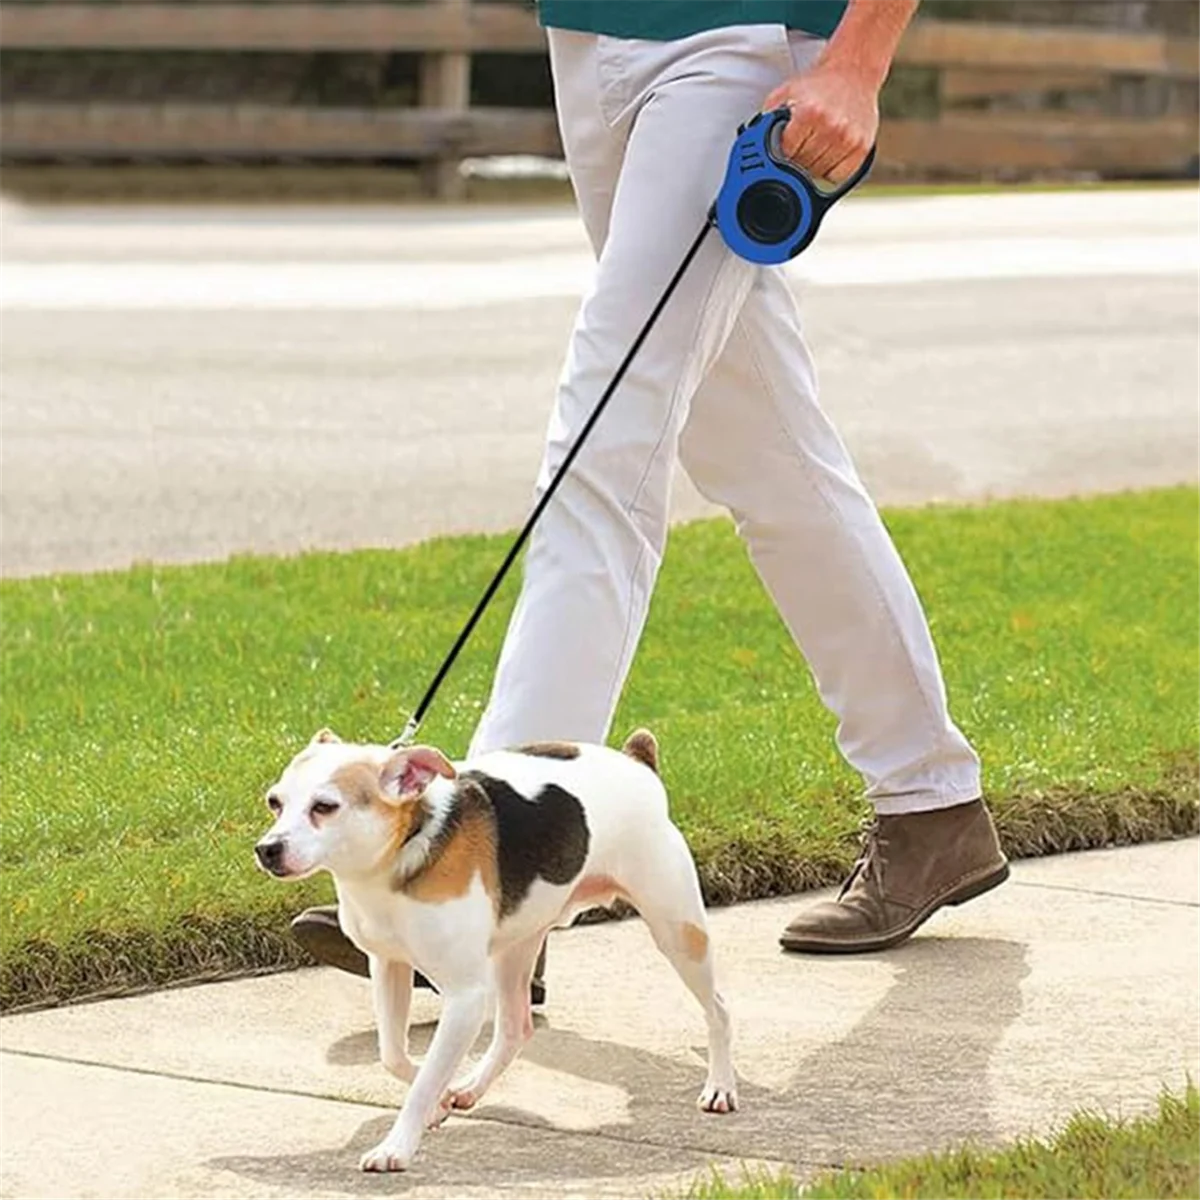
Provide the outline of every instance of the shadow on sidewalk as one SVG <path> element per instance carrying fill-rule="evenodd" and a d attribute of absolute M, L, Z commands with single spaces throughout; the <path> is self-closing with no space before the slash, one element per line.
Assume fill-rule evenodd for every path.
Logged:
<path fill-rule="evenodd" d="M 326 1053 L 326 1062 L 338 1066 L 368 1066 L 378 1064 L 379 1056 L 377 1032 L 372 1028 L 346 1035 L 330 1045 Z M 427 1051 L 437 1025 L 436 1019 L 410 1024 L 408 1041 L 409 1053 L 419 1060 Z M 491 1039 L 491 1025 L 486 1023 L 483 1031 L 472 1048 L 472 1053 L 482 1053 Z M 535 1031 L 549 1030 L 549 1019 L 541 1012 L 536 1012 L 532 1015 Z"/>
<path fill-rule="evenodd" d="M 697 1169 L 713 1157 L 785 1159 L 812 1164 L 883 1158 L 935 1149 L 968 1138 L 986 1142 L 995 1136 L 989 1112 L 989 1065 L 999 1042 L 1021 1011 L 1021 982 L 1029 972 L 1025 945 L 1005 941 L 925 936 L 885 954 L 898 973 L 886 996 L 843 1038 L 800 1053 L 787 1088 L 775 1092 L 742 1080 L 740 1112 L 726 1117 L 701 1116 L 693 1105 L 703 1078 L 704 1046 L 692 1047 L 693 1063 L 616 1043 L 591 1040 L 544 1022 L 523 1053 L 527 1059 L 581 1079 L 622 1088 L 629 1097 L 629 1120 L 577 1133 L 557 1130 L 537 1114 L 485 1103 L 474 1117 L 455 1121 L 426 1137 L 414 1170 L 403 1176 L 358 1175 L 357 1156 L 384 1136 L 394 1117 L 385 1114 L 364 1123 L 348 1145 L 303 1156 L 218 1158 L 207 1165 L 297 1190 L 370 1195 L 432 1184 L 467 1187 L 538 1181 L 549 1182 Z M 357 1033 L 331 1046 L 330 1061 L 358 1063 L 374 1056 L 374 1033 Z M 420 1051 L 432 1026 L 414 1027 L 414 1049 Z M 804 959 L 796 958 L 798 978 L 802 982 Z"/>

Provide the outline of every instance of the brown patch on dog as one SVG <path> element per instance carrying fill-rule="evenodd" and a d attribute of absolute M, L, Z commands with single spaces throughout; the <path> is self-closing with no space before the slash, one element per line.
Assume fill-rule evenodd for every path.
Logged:
<path fill-rule="evenodd" d="M 693 923 L 687 922 L 682 925 L 681 934 L 684 951 L 690 959 L 697 962 L 703 960 L 708 951 L 709 938 L 706 932 Z"/>
<path fill-rule="evenodd" d="M 628 756 L 648 767 L 657 774 L 658 770 L 658 746 L 654 735 L 645 729 L 639 729 L 630 735 L 622 747 L 622 751 Z"/>
<path fill-rule="evenodd" d="M 414 877 L 403 885 L 402 890 L 413 899 L 426 903 L 442 903 L 462 896 L 467 892 L 478 873 L 495 909 L 499 902 L 495 823 L 484 810 L 469 806 L 461 813 L 450 836 L 431 851 L 432 858 Z"/>
<path fill-rule="evenodd" d="M 363 807 L 375 804 L 386 804 L 380 788 L 379 768 L 367 762 L 357 762 L 344 765 L 336 769 L 331 778 L 331 782 L 349 803 Z"/>
<path fill-rule="evenodd" d="M 558 886 L 574 883 L 583 867 L 590 839 L 583 807 L 578 798 L 554 784 L 544 784 L 533 797 L 523 795 L 505 781 L 475 770 L 458 775 L 444 822 L 434 836 L 423 864 L 408 879 L 395 881 L 393 887 L 425 902 L 443 902 L 465 894 L 478 873 L 500 921 L 518 909 L 537 878 Z"/>
<path fill-rule="evenodd" d="M 516 748 L 517 752 L 528 755 L 553 759 L 570 760 L 580 757 L 580 750 L 579 745 L 567 742 L 548 741 L 546 742 L 536 742 L 524 744 Z"/>
<path fill-rule="evenodd" d="M 389 835 L 387 857 L 393 860 L 422 823 L 424 814 L 421 800 L 403 802 L 398 805 L 382 801 L 378 802 L 386 817 L 391 823 L 391 831 Z"/>
<path fill-rule="evenodd" d="M 357 807 L 375 807 L 391 826 L 388 838 L 388 856 L 398 853 L 420 822 L 422 815 L 422 806 L 419 800 L 400 803 L 385 798 L 381 792 L 378 766 L 369 763 L 362 762 L 347 764 L 337 769 L 330 780 L 348 803 Z"/>
<path fill-rule="evenodd" d="M 342 739 L 329 728 L 322 728 L 311 738 L 311 743 L 340 743 Z"/>

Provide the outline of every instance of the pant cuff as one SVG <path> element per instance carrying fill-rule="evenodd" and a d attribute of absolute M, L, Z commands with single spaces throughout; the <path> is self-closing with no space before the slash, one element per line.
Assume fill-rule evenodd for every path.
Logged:
<path fill-rule="evenodd" d="M 981 788 L 978 785 L 960 792 L 940 793 L 917 793 L 908 795 L 888 796 L 879 797 L 872 800 L 876 814 L 880 816 L 893 816 L 946 809 L 973 802 L 982 798 Z"/>

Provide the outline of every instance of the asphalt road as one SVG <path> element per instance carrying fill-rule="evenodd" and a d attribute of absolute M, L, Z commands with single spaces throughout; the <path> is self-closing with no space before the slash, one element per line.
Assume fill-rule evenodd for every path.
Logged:
<path fill-rule="evenodd" d="M 512 528 L 524 517 L 567 335 L 590 264 L 579 223 L 567 209 L 479 210 L 27 210 L 5 204 L 0 212 L 5 263 L 0 279 L 3 366 L 0 423 L 0 570 L 7 575 L 119 567 L 138 560 L 197 561 L 243 552 L 402 545 L 437 533 Z M 823 398 L 881 504 L 1092 492 L 1197 480 L 1197 197 L 1194 189 L 852 200 L 831 216 L 818 245 L 789 269 L 821 371 Z M 677 520 L 709 511 L 683 479 L 673 501 Z"/>

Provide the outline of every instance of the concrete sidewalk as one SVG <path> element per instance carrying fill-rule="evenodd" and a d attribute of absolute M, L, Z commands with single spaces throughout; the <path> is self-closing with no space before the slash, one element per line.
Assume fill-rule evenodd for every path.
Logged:
<path fill-rule="evenodd" d="M 366 984 L 327 970 L 311 970 L 12 1017 L 1 1022 L 3 1197 L 247 1196 L 637 1196 L 687 1181 L 714 1162 L 736 1171 L 743 1160 L 809 1172 L 823 1165 L 935 1149 L 968 1137 L 989 1142 L 1047 1129 L 1082 1105 L 1128 1114 L 1151 1106 L 1160 1087 L 1200 1075 L 1200 841 L 1187 841 L 1018 863 L 1011 883 L 964 908 L 940 914 L 909 944 L 883 954 L 837 960 L 779 954 L 775 937 L 797 899 L 744 905 L 711 913 L 723 984 L 736 1021 L 743 1111 L 729 1117 L 702 1116 L 692 1106 L 703 1077 L 703 1020 L 637 921 L 575 929 L 552 937 L 549 1005 L 526 1052 L 478 1111 L 428 1136 L 414 1170 L 403 1176 L 360 1176 L 357 1155 L 384 1133 L 403 1090 L 378 1067 Z M 438 1003 L 423 995 L 414 1013 L 416 1050 L 427 1044 Z"/>

